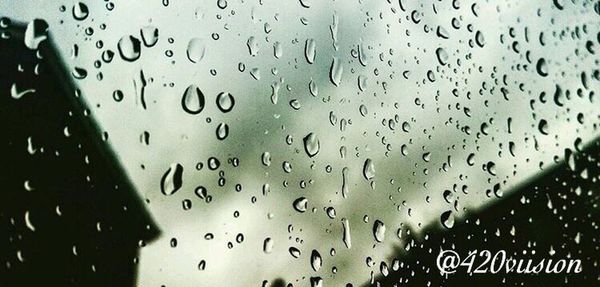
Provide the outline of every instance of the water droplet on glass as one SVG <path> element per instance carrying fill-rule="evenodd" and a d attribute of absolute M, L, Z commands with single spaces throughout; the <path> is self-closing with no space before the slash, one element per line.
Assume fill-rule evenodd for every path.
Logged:
<path fill-rule="evenodd" d="M 308 201 L 305 197 L 301 197 L 294 200 L 293 205 L 294 209 L 299 212 L 304 213 L 307 209 Z"/>
<path fill-rule="evenodd" d="M 548 122 L 544 119 L 543 119 L 539 121 L 538 128 L 541 134 L 542 133 L 543 135 L 547 135 L 549 134 L 548 127 Z"/>
<path fill-rule="evenodd" d="M 249 54 L 252 56 L 256 56 L 257 54 L 259 49 L 257 40 L 256 39 L 254 36 L 252 36 L 248 38 L 247 43 L 246 42 L 249 52 Z"/>
<path fill-rule="evenodd" d="M 436 54 L 439 64 L 443 66 L 447 64 L 448 59 L 448 55 L 446 51 L 442 48 L 440 47 L 436 49 Z"/>
<path fill-rule="evenodd" d="M 204 58 L 206 51 L 206 42 L 204 39 L 196 38 L 192 38 L 188 43 L 186 51 L 187 58 L 188 58 L 190 62 L 194 63 L 198 63 L 199 62 Z"/>
<path fill-rule="evenodd" d="M 218 108 L 221 112 L 225 113 L 230 112 L 233 108 L 235 104 L 235 100 L 233 96 L 230 93 L 226 92 L 222 92 L 217 95 L 216 102 Z"/>
<path fill-rule="evenodd" d="M 183 166 L 178 163 L 173 163 L 168 169 L 163 176 L 160 183 L 161 187 L 161 192 L 165 195 L 171 195 L 178 191 L 181 188 L 182 184 Z"/>
<path fill-rule="evenodd" d="M 451 210 L 450 210 L 443 212 L 440 217 L 440 221 L 444 227 L 449 229 L 453 227 L 454 225 L 454 216 Z"/>
<path fill-rule="evenodd" d="M 304 148 L 306 153 L 309 157 L 313 157 L 318 154 L 318 153 L 320 149 L 320 144 L 319 140 L 315 134 L 311 132 L 303 138 Z"/>
<path fill-rule="evenodd" d="M 266 237 L 263 243 L 263 252 L 267 254 L 269 254 L 273 251 L 274 243 L 273 239 L 269 237 Z"/>
<path fill-rule="evenodd" d="M 288 250 L 290 254 L 291 255 L 295 258 L 299 258 L 301 254 L 300 250 L 295 247 L 290 247 Z"/>
<path fill-rule="evenodd" d="M 47 34 L 48 24 L 43 20 L 38 19 L 34 19 L 27 25 L 24 37 L 24 43 L 27 48 L 34 50 L 38 48 L 39 44 L 43 41 L 47 39 Z"/>
<path fill-rule="evenodd" d="M 548 74 L 548 70 L 546 62 L 547 61 L 543 58 L 539 58 L 536 64 L 536 69 L 539 75 L 543 77 L 546 77 Z"/>
<path fill-rule="evenodd" d="M 307 39 L 305 43 L 305 57 L 307 61 L 309 64 L 313 64 L 315 59 L 316 49 L 316 44 L 315 40 L 311 38 L 312 39 Z"/>
<path fill-rule="evenodd" d="M 89 14 L 89 10 L 86 4 L 79 2 L 75 4 L 72 9 L 72 14 L 75 20 L 81 21 L 86 19 L 87 18 Z"/>
<path fill-rule="evenodd" d="M 373 161 L 369 158 L 365 160 L 363 168 L 363 175 L 365 179 L 369 181 L 370 180 L 374 178 L 375 174 L 375 167 Z"/>
<path fill-rule="evenodd" d="M 11 91 L 11 97 L 14 99 L 19 99 L 28 94 L 33 94 L 37 90 L 33 89 L 29 89 L 19 90 L 18 89 L 15 82 L 11 86 L 10 93 Z"/>
<path fill-rule="evenodd" d="M 144 26 L 140 31 L 141 36 L 143 42 L 146 47 L 151 47 L 155 45 L 158 41 L 159 32 L 157 27 L 152 26 Z"/>
<path fill-rule="evenodd" d="M 225 123 L 221 123 L 217 126 L 216 133 L 217 139 L 222 140 L 226 139 L 229 133 L 229 126 Z"/>
<path fill-rule="evenodd" d="M 226 0 L 217 0 L 217 4 L 218 8 L 223 9 L 225 9 L 226 8 L 228 4 Z"/>
<path fill-rule="evenodd" d="M 187 113 L 195 115 L 200 113 L 204 109 L 205 103 L 205 99 L 204 95 L 199 88 L 194 85 L 189 85 L 186 89 L 182 97 L 181 103 L 182 107 Z"/>
<path fill-rule="evenodd" d="M 271 156 L 269 152 L 264 152 L 261 157 L 262 164 L 265 166 L 270 166 L 271 162 Z"/>
<path fill-rule="evenodd" d="M 122 37 L 118 42 L 118 50 L 120 55 L 123 60 L 131 62 L 136 61 L 141 55 L 141 45 L 140 40 L 133 36 L 128 35 Z"/>
<path fill-rule="evenodd" d="M 383 242 L 385 235 L 386 228 L 384 224 L 384 223 L 379 220 L 375 220 L 373 227 L 373 233 L 374 237 L 377 242 Z"/>
<path fill-rule="evenodd" d="M 342 240 L 346 247 L 349 249 L 351 248 L 351 238 L 350 229 L 349 220 L 345 218 L 343 218 L 342 221 L 343 232 L 342 236 Z"/>
<path fill-rule="evenodd" d="M 340 85 L 343 72 L 343 67 L 340 61 L 337 57 L 334 57 L 331 64 L 329 76 L 330 76 L 330 80 L 333 85 L 338 86 Z"/>
<path fill-rule="evenodd" d="M 208 193 L 207 189 L 203 186 L 199 186 L 195 188 L 194 192 L 197 197 L 201 199 L 205 199 L 207 197 Z"/>
<path fill-rule="evenodd" d="M 311 254 L 311 256 L 310 260 L 312 269 L 316 272 L 318 272 L 322 266 L 322 258 L 318 251 L 317 250 L 313 250 Z"/>

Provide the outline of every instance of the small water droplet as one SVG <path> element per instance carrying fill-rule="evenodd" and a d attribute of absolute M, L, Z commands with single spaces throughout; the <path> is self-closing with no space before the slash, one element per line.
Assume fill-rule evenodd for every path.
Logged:
<path fill-rule="evenodd" d="M 192 38 L 188 43 L 186 51 L 186 54 L 189 61 L 193 63 L 197 63 L 201 61 L 204 57 L 206 52 L 206 42 L 204 39 L 198 38 Z"/>

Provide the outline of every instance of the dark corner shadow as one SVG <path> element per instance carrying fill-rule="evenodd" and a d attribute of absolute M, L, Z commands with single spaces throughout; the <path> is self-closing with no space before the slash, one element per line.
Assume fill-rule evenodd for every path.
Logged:
<path fill-rule="evenodd" d="M 76 89 L 72 79 L 50 39 L 42 41 L 37 49 L 29 49 L 24 43 L 27 26 L 2 18 L 0 22 L 0 123 L 2 131 L 0 154 L 0 286 L 135 286 L 138 248 L 159 235 L 158 229 L 119 163 L 108 142 Z M 36 19 L 31 25 L 36 35 L 44 35 L 48 25 Z"/>
<path fill-rule="evenodd" d="M 440 223 L 427 226 L 416 235 L 413 230 L 404 229 L 402 235 L 409 246 L 408 252 L 406 246 L 398 247 L 394 255 L 390 256 L 385 265 L 380 264 L 373 267 L 378 271 L 371 281 L 361 286 L 597 286 L 600 282 L 600 270 L 598 266 L 600 257 L 598 223 L 600 219 L 600 137 L 578 151 L 565 150 L 565 157 L 568 162 L 561 162 L 541 171 L 519 187 L 481 209 L 469 212 L 450 229 L 443 228 Z M 471 250 L 490 250 L 492 255 L 501 250 L 505 250 L 508 258 L 532 259 L 532 267 L 542 260 L 581 259 L 582 272 L 548 274 L 545 270 L 538 274 L 526 274 L 506 273 L 506 266 L 496 274 L 492 274 L 489 263 L 487 274 L 466 274 L 466 267 L 461 267 L 453 274 L 441 275 L 437 267 L 437 257 L 441 250 L 455 250 L 464 259 Z M 480 256 L 472 268 L 476 269 L 485 259 Z M 521 271 L 527 266 L 525 262 Z"/>

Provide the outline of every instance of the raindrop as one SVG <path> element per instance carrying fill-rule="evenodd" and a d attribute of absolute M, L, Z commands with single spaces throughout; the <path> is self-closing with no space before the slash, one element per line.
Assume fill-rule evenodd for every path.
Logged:
<path fill-rule="evenodd" d="M 89 11 L 88 7 L 83 3 L 79 2 L 75 4 L 72 9 L 72 14 L 75 20 L 81 21 L 84 20 L 88 17 L 89 13 Z"/>
<path fill-rule="evenodd" d="M 313 64 L 315 59 L 316 49 L 316 43 L 314 39 L 307 39 L 305 43 L 305 57 L 306 59 L 309 64 Z"/>
<path fill-rule="evenodd" d="M 539 58 L 536 65 L 536 69 L 539 75 L 543 77 L 546 77 L 548 74 L 548 70 L 546 62 L 544 58 Z"/>
<path fill-rule="evenodd" d="M 217 0 L 217 4 L 218 8 L 223 9 L 225 9 L 226 8 L 228 4 L 226 0 Z"/>
<path fill-rule="evenodd" d="M 258 43 L 254 36 L 251 36 L 247 41 L 247 45 L 249 52 L 251 56 L 256 56 L 259 50 Z"/>
<path fill-rule="evenodd" d="M 74 67 L 72 71 L 72 74 L 75 79 L 85 79 L 87 76 L 87 70 L 84 69 L 79 67 Z"/>
<path fill-rule="evenodd" d="M 310 8 L 311 4 L 311 1 L 309 0 L 300 0 L 300 3 L 302 7 L 306 8 Z"/>
<path fill-rule="evenodd" d="M 196 38 L 192 38 L 188 43 L 186 51 L 186 54 L 189 61 L 193 63 L 197 63 L 199 62 L 204 58 L 206 50 L 206 42 L 204 39 Z"/>
<path fill-rule="evenodd" d="M 349 249 L 351 248 L 351 238 L 350 229 L 349 220 L 345 218 L 343 218 L 342 221 L 343 233 L 342 240 L 346 247 Z"/>
<path fill-rule="evenodd" d="M 306 153 L 309 157 L 313 157 L 318 154 L 318 153 L 320 149 L 320 144 L 319 140 L 315 134 L 311 132 L 306 136 L 303 138 L 304 148 Z"/>
<path fill-rule="evenodd" d="M 483 47 L 485 43 L 484 37 L 481 31 L 477 31 L 475 36 L 475 40 L 477 44 L 479 47 Z"/>
<path fill-rule="evenodd" d="M 233 96 L 230 93 L 226 92 L 222 92 L 217 95 L 216 102 L 218 108 L 221 112 L 225 113 L 230 112 L 233 108 L 235 104 L 235 100 Z"/>
<path fill-rule="evenodd" d="M 264 152 L 261 157 L 262 164 L 267 167 L 270 166 L 271 162 L 271 156 L 269 152 Z"/>
<path fill-rule="evenodd" d="M 146 47 L 151 47 L 155 45 L 158 41 L 159 32 L 157 28 L 153 26 L 144 26 L 140 31 L 141 36 L 143 42 Z"/>
<path fill-rule="evenodd" d="M 295 258 L 299 258 L 301 254 L 300 250 L 295 247 L 290 247 L 288 250 L 290 254 L 291 255 Z"/>
<path fill-rule="evenodd" d="M 181 104 L 183 109 L 188 113 L 193 115 L 198 114 L 204 109 L 205 103 L 205 98 L 203 94 L 199 88 L 194 85 L 189 85 L 186 89 L 182 97 Z"/>
<path fill-rule="evenodd" d="M 34 89 L 26 89 L 19 91 L 16 85 L 16 83 L 13 83 L 11 86 L 11 91 L 10 89 L 11 95 L 11 97 L 14 99 L 19 99 L 24 96 L 28 94 L 32 94 L 36 92 L 36 90 Z"/>
<path fill-rule="evenodd" d="M 317 250 L 313 250 L 311 254 L 311 256 L 310 260 L 312 269 L 316 272 L 318 272 L 322 266 L 322 258 L 318 251 Z"/>
<path fill-rule="evenodd" d="M 34 21 L 29 22 L 26 28 L 24 39 L 24 43 L 27 48 L 34 50 L 38 48 L 39 44 L 43 41 L 47 39 L 47 33 L 48 25 L 44 20 L 36 19 L 32 20 Z"/>
<path fill-rule="evenodd" d="M 130 35 L 122 37 L 118 42 L 118 50 L 120 55 L 123 60 L 131 62 L 136 61 L 141 55 L 141 45 L 140 40 Z"/>
<path fill-rule="evenodd" d="M 203 186 L 199 186 L 195 188 L 194 192 L 197 197 L 201 199 L 205 199 L 207 197 L 208 193 L 207 189 Z"/>
<path fill-rule="evenodd" d="M 445 228 L 451 229 L 454 225 L 455 219 L 454 221 L 454 216 L 451 210 L 449 210 L 444 212 L 443 212 L 440 217 L 440 221 Z"/>
<path fill-rule="evenodd" d="M 367 158 L 364 163 L 363 170 L 363 175 L 365 179 L 369 181 L 370 180 L 374 178 L 375 174 L 375 167 L 373 161 L 369 158 Z"/>
<path fill-rule="evenodd" d="M 548 129 L 548 123 L 545 119 L 541 119 L 543 120 L 540 120 L 538 125 L 538 129 L 543 135 L 547 135 L 549 134 Z"/>
<path fill-rule="evenodd" d="M 274 242 L 272 238 L 268 237 L 264 239 L 263 246 L 263 252 L 267 254 L 270 254 L 273 250 Z"/>
<path fill-rule="evenodd" d="M 171 195 L 178 191 L 182 187 L 182 182 L 183 166 L 178 163 L 173 163 L 168 169 L 163 176 L 160 183 L 161 187 L 161 192 L 165 195 Z"/>
<path fill-rule="evenodd" d="M 330 74 L 329 72 L 330 80 L 334 86 L 339 86 L 341 81 L 343 71 L 343 67 L 340 60 L 336 57 L 333 57 L 332 63 L 330 69 Z"/>
<path fill-rule="evenodd" d="M 198 270 L 202 271 L 205 270 L 206 266 L 206 262 L 205 260 L 201 260 L 198 265 Z"/>
<path fill-rule="evenodd" d="M 384 223 L 379 220 L 375 220 L 373 227 L 373 233 L 374 237 L 377 242 L 383 242 L 385 235 L 386 228 L 384 224 Z"/>
<path fill-rule="evenodd" d="M 306 212 L 308 203 L 308 201 L 305 197 L 301 197 L 294 200 L 293 205 L 294 209 L 299 212 L 302 213 Z"/>
<path fill-rule="evenodd" d="M 229 126 L 225 123 L 221 123 L 217 126 L 216 133 L 217 139 L 222 140 L 226 139 L 229 133 Z"/>
<path fill-rule="evenodd" d="M 436 55 L 439 63 L 443 66 L 447 64 L 448 59 L 448 55 L 446 51 L 442 48 L 440 47 L 436 49 Z"/>

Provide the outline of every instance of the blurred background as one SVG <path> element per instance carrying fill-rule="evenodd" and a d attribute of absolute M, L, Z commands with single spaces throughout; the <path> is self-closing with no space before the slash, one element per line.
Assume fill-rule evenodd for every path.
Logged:
<path fill-rule="evenodd" d="M 63 92 L 64 97 L 77 97 L 93 121 L 103 146 L 115 154 L 110 159 L 137 199 L 161 231 L 152 241 L 137 243 L 141 253 L 135 260 L 137 286 L 287 286 L 335 286 L 373 284 L 392 286 L 412 277 L 419 285 L 452 283 L 440 278 L 434 259 L 442 242 L 461 246 L 473 238 L 482 239 L 473 245 L 508 250 L 520 255 L 525 247 L 547 255 L 551 246 L 558 256 L 584 258 L 585 282 L 598 282 L 598 203 L 595 140 L 599 134 L 600 2 L 596 1 L 284 1 L 263 0 L 173 1 L 30 1 L 0 0 L 0 13 L 5 27 L 21 22 L 25 31 L 21 43 L 35 52 L 38 40 L 47 44 L 60 61 L 48 64 L 60 66 L 75 93 Z M 32 88 L 39 79 L 3 85 L 2 96 L 14 101 L 41 96 Z M 536 216 L 556 233 L 539 238 L 530 226 Z M 394 258 L 401 258 L 406 273 L 389 276 L 382 263 L 393 269 Z M 18 63 L 5 69 L 7 75 L 23 72 Z M 488 219 L 483 227 L 472 225 L 479 217 Z M 521 210 L 528 213 L 520 217 L 505 217 Z M 553 195 L 566 203 L 551 204 Z M 421 264 L 408 264 L 421 255 Z M 22 140 L 19 147 L 26 149 L 29 142 Z M 514 285 L 532 279 L 517 278 Z"/>

